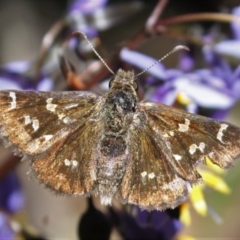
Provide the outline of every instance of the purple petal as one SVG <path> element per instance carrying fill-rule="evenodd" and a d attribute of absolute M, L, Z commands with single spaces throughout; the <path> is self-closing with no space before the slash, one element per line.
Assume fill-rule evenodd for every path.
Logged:
<path fill-rule="evenodd" d="M 175 101 L 177 96 L 177 92 L 178 93 L 176 89 L 172 89 L 174 90 L 170 90 L 164 94 L 163 94 L 161 90 L 159 91 L 157 90 L 153 92 L 149 98 L 149 100 L 171 106 Z"/>
<path fill-rule="evenodd" d="M 188 104 L 186 108 L 187 112 L 194 113 L 196 114 L 198 111 L 198 107 L 196 103 L 195 102 L 191 102 L 193 103 Z"/>
<path fill-rule="evenodd" d="M 16 84 L 18 83 L 10 80 L 10 79 L 3 77 L 0 76 L 0 90 L 9 89 L 14 89 L 18 90 L 22 89 L 20 85 Z"/>
<path fill-rule="evenodd" d="M 136 217 L 141 225 L 144 227 L 145 225 L 145 228 L 150 227 L 156 231 L 158 233 L 162 235 L 163 239 L 172 239 L 176 234 L 178 232 L 181 230 L 182 226 L 179 220 L 178 219 L 174 219 L 166 212 L 157 211 L 153 211 L 150 213 L 147 211 L 138 209 L 137 215 Z"/>
<path fill-rule="evenodd" d="M 239 99 L 240 97 L 240 64 L 235 70 L 232 76 L 232 82 L 231 87 L 232 93 L 235 97 Z"/>
<path fill-rule="evenodd" d="M 5 215 L 0 212 L 0 239 L 8 239 L 6 240 L 14 239 L 14 235 L 15 235 L 9 224 L 6 219 Z"/>
<path fill-rule="evenodd" d="M 146 94 L 146 99 L 156 102 L 159 102 L 167 105 L 171 105 L 175 102 L 177 94 L 177 92 L 175 88 L 174 89 L 173 81 L 169 80 L 169 81 L 164 82 L 164 84 L 154 88 L 154 90 L 150 91 Z"/>
<path fill-rule="evenodd" d="M 24 196 L 22 191 L 20 190 L 15 190 L 9 195 L 8 202 L 8 207 L 11 212 L 16 212 L 23 208 L 24 204 Z"/>
<path fill-rule="evenodd" d="M 182 75 L 184 73 L 180 70 L 176 69 L 167 69 L 165 70 L 166 72 L 166 77 L 169 81 L 169 79 L 173 79 L 178 77 Z"/>
<path fill-rule="evenodd" d="M 240 40 L 225 40 L 225 41 L 217 43 L 214 47 L 214 49 L 217 53 L 222 54 L 224 54 L 232 56 L 238 58 L 240 58 Z M 240 24 L 239 27 L 240 29 Z"/>
<path fill-rule="evenodd" d="M 51 91 L 53 88 L 53 80 L 50 78 L 46 77 L 42 79 L 38 84 L 36 89 L 39 91 Z"/>
<path fill-rule="evenodd" d="M 179 90 L 184 92 L 186 94 L 195 102 L 200 106 L 208 108 L 212 108 L 225 109 L 230 107 L 235 103 L 236 99 L 212 88 L 206 85 L 196 82 L 193 81 L 186 76 L 187 77 L 182 77 L 177 79 L 174 83 L 175 87 Z"/>
<path fill-rule="evenodd" d="M 197 75 L 197 78 L 195 78 L 193 77 L 194 80 L 199 82 L 200 81 L 207 85 L 212 86 L 210 87 L 224 90 L 227 89 L 228 85 L 227 84 L 223 79 L 218 77 L 214 75 L 213 76 L 213 72 L 207 69 L 199 69 L 201 70 L 196 70 L 194 73 L 190 74 L 187 75 L 191 77 L 190 78 L 195 75 Z"/>
<path fill-rule="evenodd" d="M 193 58 L 190 54 L 185 52 L 184 50 L 183 52 L 181 52 L 180 58 L 178 66 L 179 70 L 180 68 L 181 70 L 186 72 L 189 71 L 194 68 L 195 64 L 195 62 Z"/>
<path fill-rule="evenodd" d="M 149 67 L 154 64 L 157 60 L 144 54 L 134 51 L 130 50 L 126 48 L 123 48 L 120 53 L 120 58 L 124 61 L 143 70 L 147 69 Z M 166 79 L 166 72 L 165 68 L 163 64 L 158 62 L 158 63 L 147 70 L 147 72 L 154 76 L 164 80 Z"/>
<path fill-rule="evenodd" d="M 31 63 L 27 61 L 17 61 L 15 62 L 11 62 L 4 65 L 0 68 L 0 90 L 7 89 L 36 89 L 40 91 L 47 91 L 52 90 L 53 86 L 53 82 L 51 78 L 44 76 L 42 73 L 41 80 L 40 78 L 37 88 L 35 85 L 34 79 L 25 75 L 24 73 L 29 70 Z"/>
<path fill-rule="evenodd" d="M 150 229 L 139 225 L 137 219 L 128 213 L 124 211 L 117 211 L 113 208 L 112 207 L 111 212 L 112 216 L 114 216 L 115 222 L 116 226 L 117 224 L 117 229 L 119 230 L 120 234 L 123 238 L 124 239 L 134 239 L 145 240 L 156 239 L 156 231 L 153 230 L 155 229 Z M 157 239 L 161 239 L 163 238 L 159 238 Z"/>
<path fill-rule="evenodd" d="M 213 112 L 209 115 L 208 116 L 215 119 L 219 120 L 223 120 L 226 119 L 227 115 L 228 117 L 229 111 L 231 109 L 225 109 L 223 110 L 218 110 Z"/>
<path fill-rule="evenodd" d="M 239 80 L 235 82 L 232 87 L 232 92 L 234 96 L 238 99 L 240 99 L 240 79 L 237 79 Z"/>
<path fill-rule="evenodd" d="M 206 45 L 203 49 L 203 53 L 206 61 L 211 67 L 212 71 L 213 74 L 218 77 L 225 80 L 226 82 L 230 82 L 231 80 L 232 71 L 228 63 L 225 61 L 209 47 L 207 46 Z"/>
<path fill-rule="evenodd" d="M 240 81 L 240 64 L 235 70 L 232 75 L 232 80 L 233 82 Z"/>
<path fill-rule="evenodd" d="M 240 40 L 240 25 L 239 21 L 234 21 L 231 23 L 231 27 L 235 38 Z M 232 14 L 239 17 L 240 17 L 240 8 L 239 6 L 234 8 L 233 7 Z"/>
<path fill-rule="evenodd" d="M 7 211 L 11 213 L 13 213 L 19 210 L 23 207 L 24 203 L 24 197 L 22 193 L 20 188 L 20 184 L 16 175 L 15 172 L 10 172 L 1 180 L 0 185 L 0 193 L 1 191 L 0 198 L 0 207 Z"/>
<path fill-rule="evenodd" d="M 107 1 L 108 0 L 92 0 L 88 1 L 84 0 L 75 0 L 75 1 L 70 7 L 68 11 L 70 12 L 74 12 L 86 14 L 92 13 L 97 10 L 101 8 L 106 5 Z"/>
<path fill-rule="evenodd" d="M 10 62 L 4 65 L 3 66 L 3 67 L 6 71 L 18 73 L 22 73 L 26 72 L 29 68 L 30 64 L 29 61 L 13 61 L 15 62 Z"/>
<path fill-rule="evenodd" d="M 15 62 L 11 62 L 4 65 L 0 67 L 0 89 L 28 89 L 33 87 L 33 80 L 22 74 L 24 73 L 29 69 L 30 63 L 26 61 L 17 61 Z"/>

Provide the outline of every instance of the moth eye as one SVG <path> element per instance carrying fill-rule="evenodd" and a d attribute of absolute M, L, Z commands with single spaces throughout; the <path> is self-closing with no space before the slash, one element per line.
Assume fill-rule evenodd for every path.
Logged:
<path fill-rule="evenodd" d="M 112 78 L 109 83 L 109 90 L 111 88 L 114 78 Z"/>
<path fill-rule="evenodd" d="M 135 82 L 133 82 L 133 86 L 136 92 L 138 89 L 138 84 Z"/>

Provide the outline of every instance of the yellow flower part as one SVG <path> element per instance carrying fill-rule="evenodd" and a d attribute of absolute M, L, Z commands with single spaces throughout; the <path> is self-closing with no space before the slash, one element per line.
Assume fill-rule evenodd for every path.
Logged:
<path fill-rule="evenodd" d="M 196 240 L 196 238 L 189 236 L 179 236 L 175 239 L 178 240 Z"/>
<path fill-rule="evenodd" d="M 203 185 L 198 185 L 193 187 L 190 195 L 190 199 L 192 203 L 194 208 L 200 215 L 205 216 L 206 216 L 207 212 L 207 207 L 206 202 L 204 198 L 203 191 L 202 192 Z"/>
<path fill-rule="evenodd" d="M 191 218 L 189 206 L 188 202 L 183 203 L 180 207 L 180 220 L 184 225 L 189 226 L 191 222 Z"/>
<path fill-rule="evenodd" d="M 221 168 L 215 164 L 212 163 L 210 159 L 211 158 L 206 157 L 206 161 L 207 167 L 208 167 L 215 172 L 221 174 L 226 173 L 226 171 L 223 171 L 225 170 Z"/>
<path fill-rule="evenodd" d="M 220 192 L 224 194 L 229 194 L 231 191 L 227 184 L 226 184 L 222 178 L 207 170 L 206 170 L 200 169 L 202 170 L 198 170 L 202 177 L 203 177 L 204 181 L 206 184 L 207 185 Z"/>
<path fill-rule="evenodd" d="M 177 94 L 176 100 L 183 105 L 187 106 L 188 105 L 192 103 L 191 99 L 185 94 L 185 93 L 181 92 Z"/>

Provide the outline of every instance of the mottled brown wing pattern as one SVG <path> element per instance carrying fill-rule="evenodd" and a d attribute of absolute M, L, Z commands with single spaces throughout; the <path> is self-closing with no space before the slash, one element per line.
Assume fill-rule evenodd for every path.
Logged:
<path fill-rule="evenodd" d="M 124 201 L 140 205 L 142 208 L 151 209 L 157 209 L 162 210 L 168 208 L 172 208 L 183 202 L 188 194 L 188 187 L 191 183 L 202 182 L 200 174 L 196 170 L 196 166 L 199 161 L 204 163 L 207 156 L 216 164 L 223 168 L 227 168 L 240 153 L 240 129 L 237 127 L 228 123 L 220 122 L 204 117 L 198 116 L 160 104 L 148 102 L 140 102 L 134 118 L 134 120 L 129 132 L 129 163 L 122 181 L 120 190 L 120 194 Z"/>
<path fill-rule="evenodd" d="M 25 91 L 0 91 L 0 109 L 1 113 L 0 118 L 1 137 L 6 140 L 7 145 L 9 143 L 21 152 L 25 154 L 34 155 L 39 154 L 45 151 L 53 144 L 61 138 L 66 136 L 72 127 L 77 124 L 81 125 L 91 114 L 96 104 L 102 98 L 96 94 L 88 92 L 47 92 Z"/>
<path fill-rule="evenodd" d="M 12 148 L 17 154 L 22 155 L 27 159 L 32 160 L 31 167 L 32 171 L 39 181 L 49 187 L 59 192 L 73 194 L 71 193 L 81 194 L 89 192 L 92 188 L 95 180 L 94 171 L 89 171 L 89 169 L 94 169 L 96 166 L 95 162 L 91 160 L 97 145 L 96 141 L 101 133 L 101 115 L 102 97 L 90 92 L 46 92 L 24 91 L 10 91 L 0 91 L 0 110 L 2 113 L 0 117 L 1 136 L 7 146 Z"/>
<path fill-rule="evenodd" d="M 155 133 L 162 136 L 171 150 L 174 166 L 182 176 L 191 181 L 195 181 L 195 177 L 188 173 L 183 171 L 187 169 L 192 169 L 191 166 L 195 166 L 200 161 L 205 163 L 205 157 L 209 157 L 213 162 L 222 168 L 228 168 L 239 155 L 240 153 L 240 128 L 229 123 L 218 121 L 198 115 L 193 114 L 170 107 L 161 104 L 146 102 L 142 102 L 139 106 L 146 113 L 148 120 L 148 124 L 153 128 Z"/>
<path fill-rule="evenodd" d="M 97 148 L 99 139 L 102 134 L 102 121 L 92 121 L 88 119 L 81 125 L 76 126 L 75 129 L 72 129 L 69 135 L 57 142 L 45 153 L 33 158 L 31 165 L 31 169 L 38 180 L 49 188 L 56 191 L 57 193 L 76 194 L 84 194 L 88 193 L 94 189 L 96 183 L 97 163 L 96 159 L 100 157 L 98 154 Z"/>
<path fill-rule="evenodd" d="M 169 207 L 175 207 L 185 200 L 187 195 L 188 195 L 187 182 L 180 178 L 175 171 L 169 160 L 169 156 L 170 152 L 166 145 L 164 144 L 163 139 L 154 139 L 155 133 L 151 126 L 147 122 L 146 115 L 142 112 L 136 117 L 129 132 L 129 162 L 127 166 L 125 174 L 123 178 L 119 192 L 123 201 L 139 205 L 142 208 L 150 210 L 155 209 L 163 210 Z"/>

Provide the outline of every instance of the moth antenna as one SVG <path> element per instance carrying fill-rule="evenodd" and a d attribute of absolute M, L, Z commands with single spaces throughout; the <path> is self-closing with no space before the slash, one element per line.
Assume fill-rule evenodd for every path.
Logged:
<path fill-rule="evenodd" d="M 88 43 L 91 48 L 97 56 L 106 67 L 114 76 L 116 74 L 114 73 L 103 59 L 95 49 L 87 37 L 83 32 L 79 31 L 76 31 L 72 33 L 72 35 L 83 36 Z"/>
<path fill-rule="evenodd" d="M 135 74 L 135 78 L 139 76 L 140 75 L 141 75 L 146 72 L 151 68 L 157 64 L 157 63 L 161 62 L 170 55 L 177 51 L 184 49 L 185 50 L 190 51 L 189 48 L 183 45 L 179 45 L 175 47 L 168 53 L 160 59 L 155 62 L 144 70 L 136 75 Z"/>

